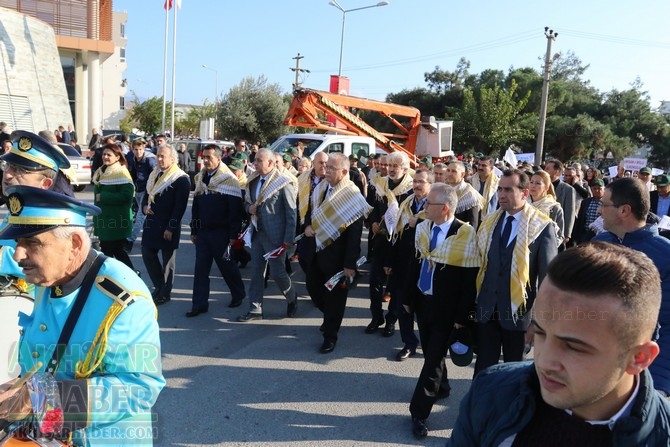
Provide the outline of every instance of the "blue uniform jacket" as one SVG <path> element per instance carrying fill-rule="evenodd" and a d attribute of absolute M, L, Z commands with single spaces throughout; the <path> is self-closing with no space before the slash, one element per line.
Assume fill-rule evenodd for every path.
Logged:
<path fill-rule="evenodd" d="M 66 351 L 55 374 L 61 390 L 61 398 L 67 425 L 75 430 L 74 445 L 96 446 L 100 445 L 151 446 L 153 440 L 151 409 L 165 383 L 162 373 L 159 329 L 156 317 L 156 309 L 146 285 L 131 269 L 115 259 L 107 258 L 100 270 L 72 334 Z M 35 291 L 35 306 L 31 315 L 20 314 L 19 320 L 23 332 L 19 346 L 19 361 L 23 375 L 39 361 L 47 366 L 87 269 L 83 269 L 71 282 L 59 287 L 37 287 Z M 101 363 L 86 379 L 75 379 L 75 367 L 84 359 L 101 323 L 116 300 L 115 295 L 123 296 L 125 291 L 130 297 L 126 306 L 111 325 L 106 341 L 106 350 Z M 4 272 L 13 269 L 7 259 L 10 251 L 3 247 L 0 268 Z M 85 265 L 90 265 L 97 252 L 92 250 Z"/>

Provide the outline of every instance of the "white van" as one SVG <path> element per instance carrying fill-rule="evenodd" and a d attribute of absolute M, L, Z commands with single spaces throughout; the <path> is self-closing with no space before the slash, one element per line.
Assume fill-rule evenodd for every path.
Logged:
<path fill-rule="evenodd" d="M 315 154 L 319 152 L 334 153 L 342 153 L 347 156 L 353 154 L 357 156 L 359 160 L 363 157 L 368 158 L 371 153 L 375 154 L 375 142 L 373 138 L 361 136 L 352 136 L 332 134 L 320 134 L 307 133 L 303 134 L 290 134 L 282 136 L 269 146 L 269 149 L 275 152 L 284 153 L 292 147 L 296 146 L 298 142 L 302 142 L 305 146 L 303 156 L 313 159 Z"/>

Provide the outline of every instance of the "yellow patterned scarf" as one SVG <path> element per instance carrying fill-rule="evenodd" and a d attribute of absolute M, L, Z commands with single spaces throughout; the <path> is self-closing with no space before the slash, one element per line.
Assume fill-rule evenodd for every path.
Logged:
<path fill-rule="evenodd" d="M 208 185 L 205 184 L 203 180 L 204 176 L 209 174 L 204 168 L 196 175 L 194 180 L 195 184 L 195 188 L 194 195 L 196 196 L 207 193 L 214 193 L 225 194 L 237 197 L 242 197 L 240 184 L 237 178 L 224 163 L 220 163 L 217 169 L 211 177 Z"/>
<path fill-rule="evenodd" d="M 484 205 L 482 208 L 482 213 L 481 217 L 483 218 L 494 210 L 489 210 L 489 205 L 493 195 L 497 193 L 497 189 L 499 181 L 499 178 L 492 171 L 487 178 L 485 184 L 482 196 L 484 201 Z M 476 174 L 472 176 L 472 185 L 478 193 L 480 189 L 481 185 L 481 181 L 478 175 Z"/>
<path fill-rule="evenodd" d="M 436 264 L 441 264 L 462 267 L 479 267 L 481 263 L 480 257 L 477 248 L 477 243 L 476 232 L 473 227 L 468 224 L 463 222 L 455 234 L 448 237 L 441 243 L 435 247 L 434 251 L 429 251 L 433 222 L 426 220 L 417 225 L 415 240 L 415 246 L 420 259 L 427 259 L 432 267 Z"/>
<path fill-rule="evenodd" d="M 377 177 L 373 182 L 377 198 L 381 200 L 384 196 L 387 200 L 387 209 L 383 217 L 383 222 L 387 230 L 389 242 L 393 238 L 393 234 L 398 221 L 399 206 L 397 197 L 412 189 L 413 184 L 413 179 L 409 174 L 405 174 L 399 183 L 394 189 L 389 188 L 390 177 Z"/>
<path fill-rule="evenodd" d="M 246 188 L 247 184 L 247 176 L 245 172 L 242 172 L 238 180 L 241 189 L 242 189 Z"/>
<path fill-rule="evenodd" d="M 552 210 L 555 207 L 560 205 L 555 199 L 552 195 L 547 195 L 539 200 L 533 202 L 531 198 L 528 198 L 530 204 L 537 209 L 551 218 L 550 214 Z M 557 243 L 560 247 L 563 241 L 563 233 L 561 229 L 556 222 L 552 221 L 555 227 L 557 239 Z"/>
<path fill-rule="evenodd" d="M 412 214 L 411 206 L 415 198 L 415 194 L 412 194 L 401 203 L 399 207 L 399 212 L 398 221 L 392 236 L 392 243 L 394 243 L 401 237 L 404 230 L 408 225 L 411 218 L 415 217 L 419 219 L 425 219 L 425 210 L 421 209 L 417 214 Z"/>
<path fill-rule="evenodd" d="M 313 170 L 309 170 L 302 173 L 298 178 L 298 196 L 299 214 L 299 218 L 300 224 L 304 224 L 305 220 L 309 207 L 310 195 L 312 190 L 313 178 Z"/>
<path fill-rule="evenodd" d="M 264 201 L 275 195 L 284 187 L 294 187 L 294 181 L 297 185 L 297 179 L 289 173 L 284 174 L 277 169 L 275 169 L 269 173 L 263 186 L 259 192 L 258 196 L 254 202 L 251 201 L 250 185 L 254 179 L 261 177 L 261 176 L 257 171 L 247 182 L 245 200 L 250 204 L 255 205 L 257 209 L 261 206 Z M 254 227 L 257 228 L 257 215 L 251 215 L 251 221 Z"/>
<path fill-rule="evenodd" d="M 519 223 L 513 253 L 510 282 L 510 294 L 511 298 L 512 318 L 515 323 L 518 317 L 518 311 L 524 312 L 527 298 L 527 286 L 530 281 L 529 264 L 530 246 L 552 220 L 548 216 L 528 204 L 526 204 L 517 217 Z M 488 260 L 488 253 L 493 236 L 493 232 L 499 219 L 504 217 L 506 213 L 501 208 L 484 218 L 477 234 L 477 244 L 482 263 L 477 279 L 477 291 L 479 294 L 484 278 Z"/>
<path fill-rule="evenodd" d="M 92 180 L 95 185 L 119 185 L 128 183 L 133 184 L 132 178 L 127 168 L 119 163 L 117 162 L 108 166 L 102 166 L 96 170 Z"/>
<path fill-rule="evenodd" d="M 171 185 L 175 181 L 179 178 L 185 176 L 189 177 L 187 173 L 180 169 L 177 163 L 173 163 L 168 169 L 164 171 L 163 175 L 157 180 L 158 175 L 161 171 L 158 167 L 152 171 L 147 182 L 147 186 L 146 190 L 148 195 L 148 203 L 151 204 L 155 202 L 155 197 L 159 195 Z"/>
<path fill-rule="evenodd" d="M 463 180 L 459 185 L 454 188 L 456 191 L 458 199 L 457 207 L 454 213 L 455 215 L 475 207 L 482 210 L 485 206 L 483 197 L 473 186 Z"/>
<path fill-rule="evenodd" d="M 347 227 L 361 217 L 366 217 L 372 210 L 358 188 L 346 175 L 338 184 L 334 186 L 323 202 L 319 203 L 329 186 L 328 182 L 322 181 L 316 187 L 312 196 L 312 227 L 315 232 L 316 250 L 319 251 L 331 244 L 345 231 Z"/>

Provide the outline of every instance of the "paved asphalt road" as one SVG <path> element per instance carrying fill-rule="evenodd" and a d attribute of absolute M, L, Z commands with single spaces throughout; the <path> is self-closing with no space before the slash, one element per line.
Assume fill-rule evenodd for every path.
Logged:
<path fill-rule="evenodd" d="M 230 294 L 214 264 L 211 274 L 210 313 L 187 319 L 184 315 L 190 309 L 194 264 L 194 247 L 190 242 L 187 224 L 190 218 L 190 207 L 183 219 L 183 232 L 177 258 L 177 274 L 171 302 L 159 307 L 164 374 L 168 382 L 154 408 L 156 420 L 156 446 L 408 446 L 413 445 L 444 446 L 458 413 L 458 405 L 470 384 L 473 369 L 448 364 L 452 395 L 435 406 L 428 422 L 430 433 L 427 439 L 418 442 L 412 435 L 408 406 L 423 360 L 420 354 L 403 362 L 395 362 L 395 353 L 403 347 L 398 330 L 392 338 L 383 338 L 380 333 L 368 335 L 363 330 L 370 320 L 367 275 L 365 270 L 359 286 L 350 293 L 336 351 L 325 355 L 318 352 L 322 339 L 318 328 L 322 321 L 320 312 L 313 306 L 306 293 L 304 276 L 297 263 L 292 263 L 296 272 L 292 277 L 300 296 L 297 318 L 286 318 L 286 304 L 272 280 L 266 290 L 264 320 L 247 323 L 235 323 L 236 316 L 246 312 L 248 300 L 238 309 L 229 309 Z M 148 281 L 137 242 L 130 256 L 136 267 Z M 88 186 L 85 191 L 76 195 L 84 200 L 93 200 Z M 249 266 L 241 271 L 246 285 L 249 280 Z"/>

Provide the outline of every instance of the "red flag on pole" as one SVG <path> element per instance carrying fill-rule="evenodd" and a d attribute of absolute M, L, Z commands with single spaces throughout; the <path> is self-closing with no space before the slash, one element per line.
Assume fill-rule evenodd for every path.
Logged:
<path fill-rule="evenodd" d="M 169 10 L 172 8 L 173 2 L 172 0 L 166 0 L 164 4 L 164 9 Z"/>

